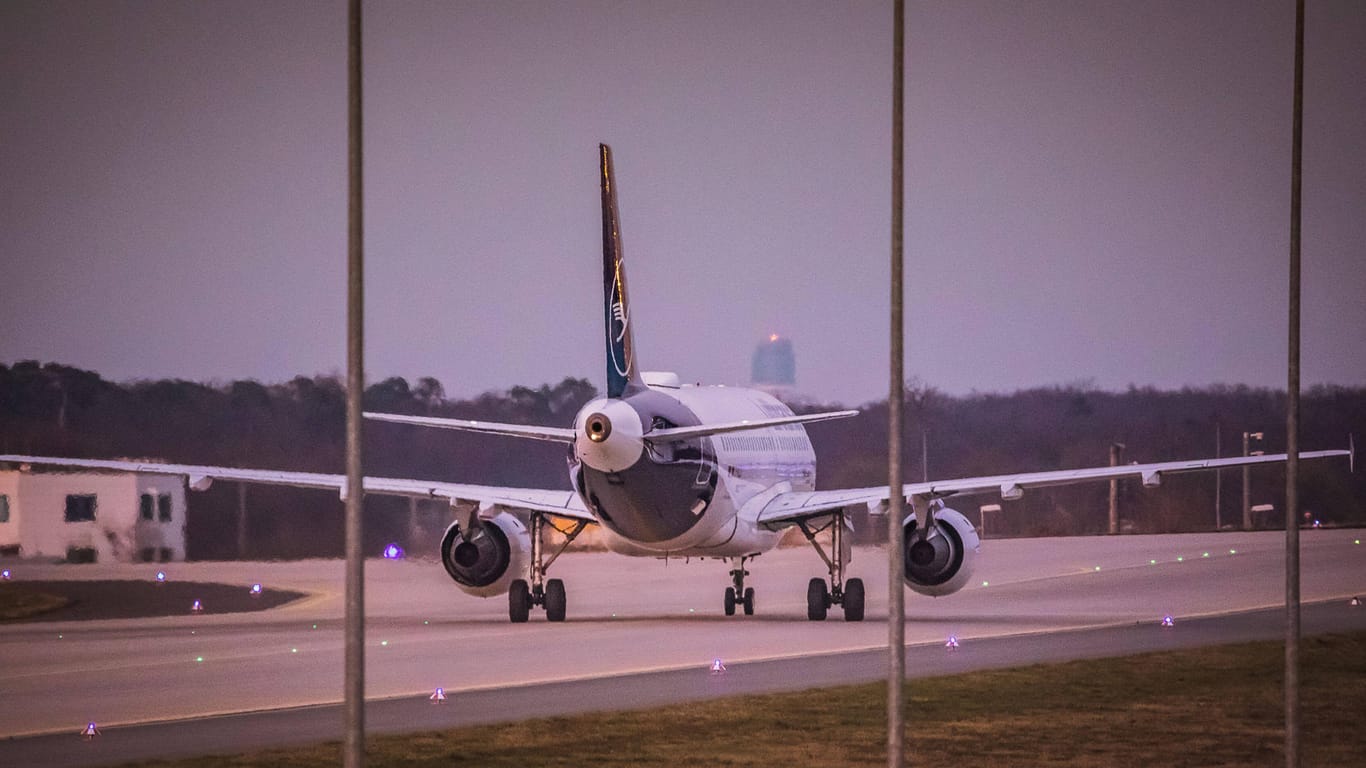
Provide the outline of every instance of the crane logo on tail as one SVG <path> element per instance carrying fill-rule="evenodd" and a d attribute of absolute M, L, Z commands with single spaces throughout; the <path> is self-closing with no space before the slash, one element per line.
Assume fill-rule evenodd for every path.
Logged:
<path fill-rule="evenodd" d="M 625 341 L 629 328 L 629 317 L 622 296 L 622 277 L 619 261 L 609 301 L 612 321 L 612 342 L 610 346 L 612 361 L 615 371 L 623 377 L 630 378 L 632 361 L 629 346 Z"/>

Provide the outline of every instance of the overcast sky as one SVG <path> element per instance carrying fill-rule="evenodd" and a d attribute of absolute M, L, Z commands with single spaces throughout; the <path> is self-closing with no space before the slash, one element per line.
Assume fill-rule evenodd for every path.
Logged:
<path fill-rule="evenodd" d="M 365 31 L 367 375 L 437 376 L 455 396 L 582 375 L 603 386 L 597 142 L 614 146 L 639 358 L 646 369 L 675 370 L 687 381 L 745 383 L 754 346 L 771 332 L 793 339 L 799 390 L 851 404 L 885 396 L 890 225 L 891 3 L 773 2 L 369 3 Z M 1284 387 L 1293 40 L 1293 2 L 908 2 L 907 17 L 907 374 L 956 394 L 1092 380 L 1104 388 L 1232 383 Z M 0 4 L 0 363 L 34 358 L 91 368 L 110 378 L 282 379 L 345 370 L 345 3 L 7 1 Z M 1308 0 L 1304 158 L 1304 382 L 1366 385 L 1366 2 Z"/>

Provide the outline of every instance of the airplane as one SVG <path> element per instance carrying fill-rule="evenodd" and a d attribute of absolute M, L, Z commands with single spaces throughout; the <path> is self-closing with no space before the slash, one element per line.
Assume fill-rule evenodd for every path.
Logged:
<path fill-rule="evenodd" d="M 567 446 L 570 490 L 484 486 L 411 479 L 365 477 L 363 493 L 438 499 L 448 502 L 454 518 L 441 539 L 440 562 L 462 592 L 481 597 L 507 596 L 510 621 L 527 622 L 533 608 L 542 608 L 551 623 L 566 620 L 568 596 L 562 579 L 546 577 L 557 556 L 589 525 L 601 526 L 609 550 L 626 556 L 715 558 L 733 564 L 722 604 L 726 615 L 755 613 L 755 589 L 745 586 L 746 563 L 776 546 L 788 528 L 797 527 L 823 560 L 828 577 L 810 579 L 807 592 L 807 620 L 821 621 L 838 605 L 846 621 L 862 621 L 866 612 L 863 580 L 844 576 L 851 554 L 850 509 L 886 513 L 890 491 L 887 486 L 816 491 L 816 458 L 804 424 L 857 415 L 854 410 L 799 414 L 765 392 L 740 387 L 687 385 L 674 373 L 641 371 L 637 360 L 624 264 L 615 175 L 610 147 L 599 145 L 603 239 L 602 263 L 607 386 L 605 395 L 585 404 L 569 427 L 536 426 L 384 413 L 364 413 L 368 420 L 557 442 Z M 901 490 L 910 510 L 903 520 L 905 585 L 916 593 L 936 597 L 955 593 L 968 583 L 981 550 L 978 533 L 965 516 L 945 504 L 948 498 L 997 493 L 1002 500 L 1019 499 L 1028 489 L 1130 477 L 1153 489 L 1168 474 L 1286 461 L 1286 453 L 1035 472 L 908 483 Z M 193 490 L 205 490 L 215 479 L 333 490 L 347 496 L 345 475 L 140 462 L 0 455 L 2 463 L 181 475 Z M 1354 467 L 1353 443 L 1348 449 L 1300 452 L 1300 460 L 1347 456 Z M 544 540 L 547 526 L 560 534 L 560 547 L 547 555 Z"/>

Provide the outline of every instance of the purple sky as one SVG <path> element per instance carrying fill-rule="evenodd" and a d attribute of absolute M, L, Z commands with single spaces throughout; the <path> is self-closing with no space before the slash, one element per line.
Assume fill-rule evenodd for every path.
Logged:
<path fill-rule="evenodd" d="M 891 69 L 891 2 L 395 3 L 371 4 L 365 22 L 368 375 L 437 376 L 454 396 L 581 375 L 603 384 L 597 141 L 614 146 L 639 353 L 646 369 L 677 370 L 685 380 L 744 383 L 754 345 L 774 331 L 794 340 L 799 390 L 852 403 L 885 396 Z M 1229 383 L 1284 386 L 1293 2 L 908 2 L 907 163 L 908 374 L 956 394 L 1090 380 L 1103 387 Z M 281 379 L 344 369 L 345 169 L 345 3 L 8 1 L 0 4 L 0 363 L 36 357 L 91 368 L 111 378 Z M 1304 382 L 1366 385 L 1366 3 L 1308 0 L 1304 161 Z"/>

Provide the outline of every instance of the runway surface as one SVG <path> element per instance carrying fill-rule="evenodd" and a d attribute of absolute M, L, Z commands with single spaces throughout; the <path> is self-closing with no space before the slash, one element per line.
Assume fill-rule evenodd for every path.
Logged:
<path fill-rule="evenodd" d="M 723 617 L 720 604 L 728 567 L 720 562 L 634 560 L 597 552 L 565 555 L 553 570 L 569 587 L 569 621 L 552 626 L 538 613 L 528 625 L 507 624 L 505 599 L 473 599 L 458 592 L 435 562 L 367 562 L 367 690 L 372 731 L 424 728 L 878 679 L 882 675 L 886 608 L 884 553 L 857 549 L 850 575 L 862 575 L 868 586 L 868 620 L 861 624 L 805 621 L 805 582 L 825 569 L 810 549 L 783 549 L 750 563 L 758 616 Z M 171 578 L 295 589 L 313 595 L 278 609 L 254 614 L 10 625 L 0 629 L 0 737 L 15 737 L 0 742 L 0 765 L 98 765 L 157 755 L 201 754 L 339 737 L 342 640 L 341 562 L 298 563 L 194 563 L 167 568 Z M 1280 605 L 1283 593 L 1283 534 L 1271 532 L 987 541 L 972 587 L 938 600 L 907 595 L 909 670 L 921 674 L 1280 636 Z M 1351 595 L 1366 595 L 1366 549 L 1359 531 L 1314 530 L 1303 532 L 1303 593 L 1306 606 L 1306 632 L 1366 628 L 1366 609 L 1346 606 Z M 12 566 L 16 578 L 137 578 L 146 565 Z M 75 735 L 92 720 L 103 735 L 86 744 Z M 426 698 L 439 685 L 451 699 L 435 707 Z M 726 675 L 706 673 L 714 658 L 724 659 Z M 951 633 L 963 644 L 952 653 L 942 647 Z M 1166 630 L 1157 623 L 1169 613 L 1177 625 Z"/>

